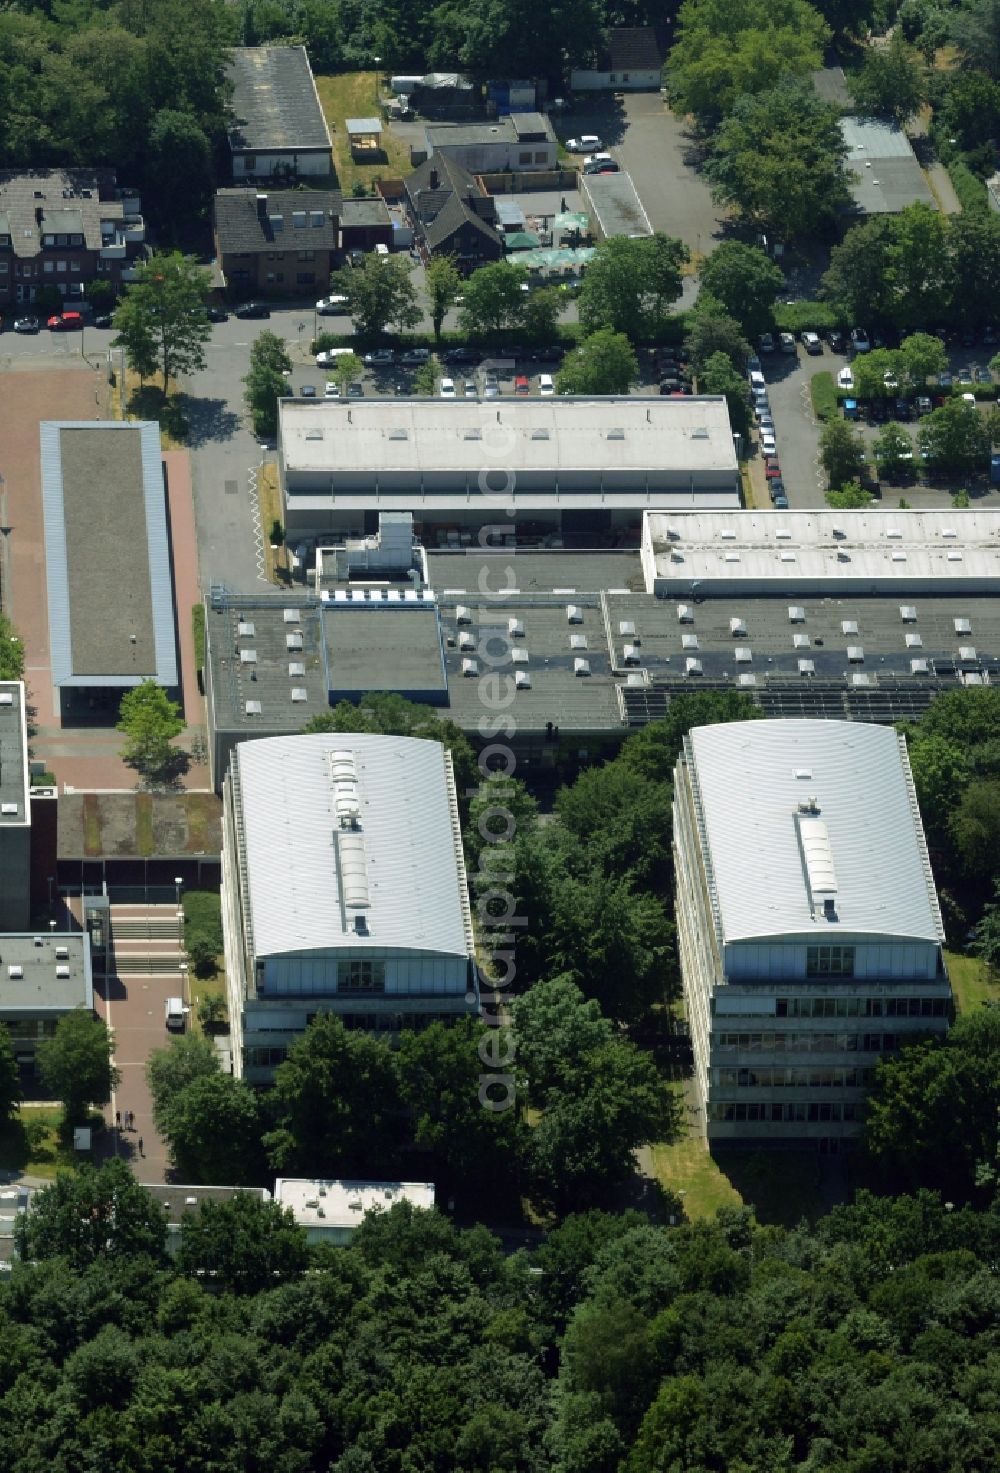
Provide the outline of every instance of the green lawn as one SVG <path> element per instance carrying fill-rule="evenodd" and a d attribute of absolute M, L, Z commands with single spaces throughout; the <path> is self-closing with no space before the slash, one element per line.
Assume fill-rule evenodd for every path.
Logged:
<path fill-rule="evenodd" d="M 988 1001 L 1000 1002 L 1000 985 L 991 976 L 988 969 L 980 959 L 951 952 L 945 952 L 945 958 L 958 1012 L 967 1012 Z"/>
<path fill-rule="evenodd" d="M 371 69 L 361 72 L 315 77 L 317 90 L 332 137 L 336 170 L 340 186 L 346 195 L 350 193 L 353 185 L 360 181 L 370 190 L 376 177 L 403 177 L 410 172 L 408 147 L 393 137 L 388 122 L 383 121 L 382 153 L 376 163 L 362 164 L 353 159 L 346 134 L 345 121 L 348 117 L 369 117 L 378 115 L 376 74 Z"/>
<path fill-rule="evenodd" d="M 720 1207 L 746 1205 L 752 1206 L 760 1223 L 794 1226 L 804 1217 L 813 1221 L 829 1209 L 820 1190 L 820 1160 L 815 1150 L 789 1151 L 716 1148 L 710 1153 L 699 1135 L 692 1132 L 676 1143 L 654 1145 L 651 1149 L 653 1173 L 662 1188 L 682 1195 L 686 1215 L 692 1220 L 713 1216 Z"/>
<path fill-rule="evenodd" d="M 62 1110 L 23 1106 L 12 1121 L 0 1128 L 0 1169 L 53 1179 L 58 1170 L 75 1169 L 81 1158 L 70 1146 L 66 1147 L 61 1140 L 59 1129 L 62 1118 Z"/>

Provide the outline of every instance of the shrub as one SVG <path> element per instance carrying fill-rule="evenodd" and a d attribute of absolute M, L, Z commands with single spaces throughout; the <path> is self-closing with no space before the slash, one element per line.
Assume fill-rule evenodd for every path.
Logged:
<path fill-rule="evenodd" d="M 947 170 L 962 207 L 963 212 L 971 214 L 984 214 L 988 212 L 988 197 L 985 184 L 977 178 L 962 160 L 947 165 Z"/>
<path fill-rule="evenodd" d="M 203 669 L 205 662 L 205 612 L 203 603 L 199 603 L 192 607 L 192 626 L 195 655 L 195 661 L 197 669 Z"/>
<path fill-rule="evenodd" d="M 283 527 L 280 519 L 275 518 L 271 525 L 269 542 L 274 546 L 281 546 L 285 540 Z"/>
<path fill-rule="evenodd" d="M 788 303 L 776 303 L 775 308 L 775 321 L 779 331 L 798 333 L 805 330 L 824 331 L 845 326 L 837 309 L 829 303 L 813 301 L 799 301 Z"/>
<path fill-rule="evenodd" d="M 202 978 L 213 977 L 216 973 L 216 959 L 218 955 L 218 950 L 213 943 L 212 938 L 205 933 L 196 933 L 186 945 L 187 953 L 192 967 L 197 977 Z"/>
<path fill-rule="evenodd" d="M 199 1022 L 204 1030 L 210 1029 L 223 1022 L 226 1016 L 226 1003 L 224 997 L 218 993 L 206 993 L 199 1001 L 197 1012 Z"/>
<path fill-rule="evenodd" d="M 810 382 L 810 392 L 813 411 L 818 420 L 825 421 L 836 417 L 839 406 L 838 396 L 832 373 L 828 371 L 820 371 L 813 375 Z"/>

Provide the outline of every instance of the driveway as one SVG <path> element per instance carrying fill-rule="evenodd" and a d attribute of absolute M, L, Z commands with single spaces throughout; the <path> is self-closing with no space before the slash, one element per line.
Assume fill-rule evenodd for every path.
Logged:
<path fill-rule="evenodd" d="M 684 241 L 694 254 L 709 254 L 719 239 L 719 212 L 713 201 L 707 180 L 689 164 L 693 145 L 688 135 L 686 123 L 667 108 L 658 93 L 629 94 L 624 100 L 625 128 L 622 140 L 612 151 L 631 176 L 644 208 L 654 228 Z"/>

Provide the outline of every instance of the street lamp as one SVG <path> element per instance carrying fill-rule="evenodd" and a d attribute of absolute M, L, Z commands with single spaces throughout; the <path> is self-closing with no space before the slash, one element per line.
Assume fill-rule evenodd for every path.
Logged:
<path fill-rule="evenodd" d="M 183 876 L 175 876 L 174 881 L 175 885 L 176 907 L 179 916 L 181 913 L 181 889 L 183 882 Z"/>
<path fill-rule="evenodd" d="M 375 69 L 374 82 L 374 98 L 376 109 L 379 107 L 379 75 L 378 71 L 381 60 L 380 56 L 374 54 L 373 59 Z"/>

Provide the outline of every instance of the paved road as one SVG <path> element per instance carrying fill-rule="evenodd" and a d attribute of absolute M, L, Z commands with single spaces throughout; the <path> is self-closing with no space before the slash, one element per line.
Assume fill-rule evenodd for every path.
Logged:
<path fill-rule="evenodd" d="M 686 162 L 692 147 L 684 122 L 666 108 L 658 93 L 635 93 L 625 98 L 625 131 L 622 140 L 612 151 L 629 173 L 653 227 L 683 240 L 694 253 L 708 255 L 718 242 L 719 213 L 713 202 L 707 181 Z"/>
<path fill-rule="evenodd" d="M 762 369 L 768 384 L 768 395 L 775 423 L 778 456 L 791 509 L 809 509 L 825 507 L 826 478 L 818 462 L 819 427 L 812 413 L 809 385 L 812 374 L 825 370 L 835 375 L 849 360 L 826 349 L 821 356 L 809 357 L 799 348 L 795 357 L 778 353 L 762 358 Z M 883 489 L 882 505 L 891 509 L 904 499 L 919 508 L 950 507 L 952 488 L 917 485 Z M 960 349 L 951 354 L 953 367 L 983 358 L 990 351 L 981 347 L 975 350 Z M 1000 507 L 1000 488 L 990 488 L 974 499 L 977 507 Z M 757 506 L 770 504 L 763 490 L 763 479 L 755 466 L 752 475 Z M 881 427 L 859 424 L 862 436 L 870 445 Z M 918 425 L 913 421 L 906 427 L 915 439 Z"/>

